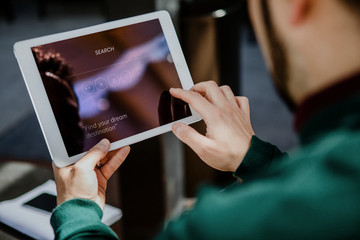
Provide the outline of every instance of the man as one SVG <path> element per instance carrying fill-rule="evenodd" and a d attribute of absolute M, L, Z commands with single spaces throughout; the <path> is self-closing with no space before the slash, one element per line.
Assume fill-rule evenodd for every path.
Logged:
<path fill-rule="evenodd" d="M 193 209 L 169 223 L 157 239 L 360 239 L 360 233 L 360 25 L 360 2 L 356 0 L 249 0 L 249 9 L 254 27 L 268 66 L 273 75 L 276 87 L 288 106 L 296 112 L 295 124 L 298 132 L 301 146 L 289 156 L 280 152 L 275 146 L 264 142 L 255 136 L 250 123 L 248 101 L 244 98 L 234 96 L 228 87 L 219 87 L 212 82 L 198 84 L 189 91 L 170 89 L 172 95 L 185 101 L 201 114 L 207 126 L 207 133 L 204 137 L 190 127 L 180 123 L 173 124 L 173 133 L 196 152 L 204 162 L 214 168 L 224 171 L 231 171 L 244 183 L 222 192 L 215 188 L 207 188 L 202 190 Z M 60 239 L 81 237 L 116 238 L 110 230 L 100 223 L 101 209 L 104 205 L 104 192 L 106 181 L 122 162 L 129 151 L 128 146 L 105 158 L 110 144 L 104 140 L 75 165 L 62 169 L 54 168 L 58 190 L 58 208 L 53 212 L 52 221 L 56 236 Z M 102 169 L 95 168 L 97 162 L 104 157 Z"/>

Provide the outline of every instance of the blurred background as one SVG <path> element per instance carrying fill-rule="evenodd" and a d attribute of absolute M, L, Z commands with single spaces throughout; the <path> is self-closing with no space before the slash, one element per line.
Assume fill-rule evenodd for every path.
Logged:
<path fill-rule="evenodd" d="M 275 92 L 248 19 L 246 1 L 230 0 L 109 0 L 102 1 L 89 0 L 3 0 L 0 4 L 0 146 L 0 201 L 19 195 L 20 191 L 13 192 L 14 187 L 23 191 L 30 189 L 51 176 L 51 160 L 20 71 L 13 53 L 13 44 L 18 41 L 93 25 L 157 10 L 168 10 L 171 14 L 191 73 L 195 82 L 214 80 L 221 84 L 228 84 L 237 95 L 244 95 L 250 99 L 252 125 L 255 132 L 259 137 L 276 145 L 283 151 L 288 151 L 298 144 L 292 125 L 292 116 L 278 97 Z M 232 181 L 231 174 L 218 173 L 206 166 L 185 146 L 180 143 L 170 133 L 134 145 L 130 156 L 110 184 L 108 198 L 111 204 L 121 207 L 124 213 L 123 219 L 112 228 L 124 239 L 147 239 L 159 230 L 164 219 L 171 216 L 179 198 L 193 198 L 201 184 L 208 183 L 222 186 Z M 1 224 L 0 229 L 0 238 L 14 236 L 20 238 L 24 237 Z M 31 167 L 17 167 L 8 172 L 4 166 L 11 163 L 24 164 Z M 202 123 L 194 125 L 201 132 L 205 131 Z"/>

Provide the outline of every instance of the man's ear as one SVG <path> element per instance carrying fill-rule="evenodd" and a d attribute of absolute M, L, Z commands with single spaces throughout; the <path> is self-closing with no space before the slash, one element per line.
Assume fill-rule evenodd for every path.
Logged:
<path fill-rule="evenodd" d="M 311 0 L 290 0 L 291 2 L 291 24 L 293 25 L 297 25 L 302 23 L 306 18 L 309 12 L 310 8 Z"/>

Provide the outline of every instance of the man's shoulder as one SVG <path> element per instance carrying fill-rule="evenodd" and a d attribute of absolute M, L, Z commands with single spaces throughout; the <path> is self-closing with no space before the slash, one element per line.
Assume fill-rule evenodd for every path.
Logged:
<path fill-rule="evenodd" d="M 360 153 L 360 131 L 356 130 L 352 131 L 347 129 L 341 129 L 327 134 L 305 146 L 299 151 L 295 154 L 294 158 L 307 159 L 315 164 L 318 163 L 324 167 L 338 171 L 345 170 L 343 169 L 347 167 L 356 171 L 360 174 L 360 163 L 359 159 Z"/>
<path fill-rule="evenodd" d="M 329 154 L 337 154 L 339 151 L 343 154 L 351 154 L 355 152 L 360 153 L 360 130 L 352 131 L 348 129 L 341 129 L 334 131 L 324 135 L 318 139 L 313 141 L 309 144 L 305 145 L 303 149 L 303 153 L 309 152 L 316 155 Z M 348 149 L 350 151 L 343 152 Z"/>

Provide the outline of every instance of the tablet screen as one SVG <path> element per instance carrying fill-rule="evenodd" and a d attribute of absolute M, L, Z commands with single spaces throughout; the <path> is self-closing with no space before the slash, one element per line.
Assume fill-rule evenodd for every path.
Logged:
<path fill-rule="evenodd" d="M 87 151 L 102 139 L 106 138 L 114 142 L 157 127 L 192 115 L 189 106 L 180 100 L 172 98 L 168 91 L 172 87 L 182 87 L 167 43 L 159 21 L 159 19 L 140 23 L 52 43 L 39 46 L 32 47 L 33 54 L 66 149 L 70 157 L 78 154 Z"/>

